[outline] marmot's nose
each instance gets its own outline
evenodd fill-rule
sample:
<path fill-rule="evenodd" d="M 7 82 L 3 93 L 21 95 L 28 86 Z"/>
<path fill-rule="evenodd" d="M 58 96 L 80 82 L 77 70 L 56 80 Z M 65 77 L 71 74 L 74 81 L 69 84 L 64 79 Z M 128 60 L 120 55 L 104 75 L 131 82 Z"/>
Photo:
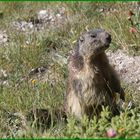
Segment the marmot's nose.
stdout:
<path fill-rule="evenodd" d="M 105 33 L 105 38 L 108 43 L 111 43 L 111 35 L 109 33 Z"/>
<path fill-rule="evenodd" d="M 102 32 L 100 35 L 101 40 L 105 45 L 109 45 L 111 42 L 111 35 L 110 34 L 106 32 Z"/>

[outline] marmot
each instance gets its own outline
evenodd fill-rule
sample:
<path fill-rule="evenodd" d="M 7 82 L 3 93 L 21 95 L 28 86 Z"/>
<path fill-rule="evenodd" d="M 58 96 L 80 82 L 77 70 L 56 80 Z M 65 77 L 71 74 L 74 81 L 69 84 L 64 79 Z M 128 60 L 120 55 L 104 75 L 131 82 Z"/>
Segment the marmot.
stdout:
<path fill-rule="evenodd" d="M 110 112 L 111 110 L 113 114 L 117 114 L 118 112 L 116 101 L 116 93 L 119 93 L 122 100 L 125 101 L 125 94 L 120 84 L 120 81 L 117 74 L 109 63 L 105 51 L 109 46 L 111 42 L 111 35 L 102 29 L 94 29 L 96 30 L 91 30 L 81 35 L 77 42 L 77 46 L 76 47 L 71 54 L 68 61 L 68 73 L 69 71 L 68 79 L 66 97 L 64 101 L 64 108 L 59 106 L 59 109 L 54 111 L 52 116 L 48 109 L 36 109 L 32 111 L 28 115 L 31 120 L 37 119 L 37 125 L 45 126 L 50 127 L 53 115 L 55 119 L 59 121 L 63 120 L 67 123 L 67 118 L 69 115 L 73 115 L 79 119 L 84 115 L 87 115 L 91 119 L 95 115 L 99 116 L 102 109 L 102 105 L 105 106 L 109 106 Z M 56 123 L 58 122 L 54 122 L 54 124 Z"/>
<path fill-rule="evenodd" d="M 108 106 L 111 111 L 111 112 L 115 113 L 117 109 L 116 100 L 116 93 L 119 93 L 122 100 L 125 101 L 125 94 L 120 84 L 120 81 L 115 71 L 109 63 L 109 61 L 105 53 L 105 51 L 109 46 L 111 42 L 111 35 L 104 30 L 102 29 L 96 29 L 88 31 L 87 32 L 81 35 L 77 42 L 77 46 L 71 54 L 68 61 L 68 81 L 66 97 L 65 105 L 67 116 L 71 114 L 77 117 L 77 118 L 81 118 L 84 115 L 91 117 L 96 114 L 98 115 L 101 111 L 102 105 L 107 106 Z"/>

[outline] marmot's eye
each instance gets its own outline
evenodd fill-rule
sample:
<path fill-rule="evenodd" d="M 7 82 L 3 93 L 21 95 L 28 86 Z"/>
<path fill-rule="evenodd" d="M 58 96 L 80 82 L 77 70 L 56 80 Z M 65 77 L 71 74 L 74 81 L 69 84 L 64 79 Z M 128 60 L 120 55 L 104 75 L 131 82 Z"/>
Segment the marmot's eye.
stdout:
<path fill-rule="evenodd" d="M 96 36 L 96 34 L 91 34 L 90 36 L 93 38 L 97 37 Z"/>

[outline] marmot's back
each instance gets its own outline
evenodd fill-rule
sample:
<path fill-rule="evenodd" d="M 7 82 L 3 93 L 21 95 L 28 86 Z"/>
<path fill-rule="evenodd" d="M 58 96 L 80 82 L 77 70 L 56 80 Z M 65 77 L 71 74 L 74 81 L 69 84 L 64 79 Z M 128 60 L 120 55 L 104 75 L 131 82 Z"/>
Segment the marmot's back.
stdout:
<path fill-rule="evenodd" d="M 66 100 L 66 107 L 67 113 L 73 114 L 78 117 L 79 117 L 80 119 L 83 114 L 87 114 L 90 118 L 93 114 L 97 113 L 98 114 L 101 110 L 101 105 L 105 105 L 109 106 L 112 111 L 115 112 L 116 108 L 116 101 L 115 92 L 121 93 L 120 94 L 122 99 L 124 100 L 124 93 L 120 85 L 120 82 L 116 73 L 113 69 L 109 64 L 108 60 L 104 51 L 108 48 L 111 42 L 111 35 L 105 31 L 101 29 L 95 29 L 97 30 L 92 30 L 87 32 L 80 36 L 77 43 L 78 43 L 75 49 L 71 55 L 69 59 L 68 68 L 69 73 Z"/>

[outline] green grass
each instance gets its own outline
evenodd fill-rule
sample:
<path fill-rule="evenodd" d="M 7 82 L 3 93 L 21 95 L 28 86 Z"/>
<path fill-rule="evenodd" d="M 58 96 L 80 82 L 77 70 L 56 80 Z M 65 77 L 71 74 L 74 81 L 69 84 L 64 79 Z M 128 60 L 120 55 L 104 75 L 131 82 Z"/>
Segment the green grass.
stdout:
<path fill-rule="evenodd" d="M 126 110 L 121 113 L 121 115 L 113 117 L 110 121 L 110 114 L 107 109 L 104 109 L 99 120 L 95 117 L 89 122 L 85 116 L 79 124 L 74 118 L 68 118 L 68 125 L 61 122 L 43 131 L 37 129 L 34 125 L 30 125 L 30 121 L 23 127 L 23 118 L 22 118 L 13 114 L 16 112 L 20 113 L 25 117 L 32 109 L 39 108 L 44 109 L 48 108 L 50 112 L 62 106 L 65 92 L 66 90 L 67 66 L 66 64 L 60 65 L 60 63 L 52 58 L 52 52 L 56 52 L 66 58 L 73 47 L 80 34 L 88 29 L 100 27 L 105 29 L 111 33 L 113 40 L 110 49 L 124 48 L 131 52 L 134 54 L 140 54 L 140 48 L 139 46 L 140 42 L 139 38 L 140 36 L 139 32 L 134 34 L 129 32 L 130 23 L 127 19 L 127 13 L 130 9 L 131 3 L 117 2 L 106 3 L 102 2 L 95 3 L 91 2 L 0 2 L 0 13 L 3 13 L 3 17 L 0 18 L 0 30 L 5 30 L 9 37 L 8 45 L 0 44 L 0 69 L 5 70 L 8 75 L 8 79 L 9 85 L 0 85 L 0 137 L 3 138 L 34 138 L 58 137 L 73 138 L 106 138 L 106 131 L 110 128 L 116 129 L 117 134 L 116 138 L 136 138 L 140 137 L 140 115 L 138 106 L 132 110 Z M 38 31 L 34 31 L 33 33 L 29 34 L 15 30 L 11 25 L 12 21 L 23 20 L 29 21 L 30 17 L 36 16 L 37 11 L 44 9 L 51 9 L 57 13 L 58 9 L 64 7 L 65 7 L 67 19 L 64 23 L 54 27 L 48 25 L 44 30 Z M 47 66 L 50 72 L 49 81 L 45 82 L 41 81 L 34 77 L 23 81 L 18 85 L 19 81 L 25 76 L 34 68 L 40 67 L 41 66 Z M 117 9 L 117 12 L 100 13 L 97 9 L 102 8 L 108 9 L 109 7 Z M 127 102 L 131 99 L 133 92 L 126 87 L 127 97 Z M 137 22 L 139 18 L 139 11 L 135 11 L 137 16 L 133 17 L 134 22 Z M 136 30 L 140 30 L 139 25 Z M 36 80 L 33 83 L 32 80 Z M 27 40 L 29 44 L 26 43 Z"/>

